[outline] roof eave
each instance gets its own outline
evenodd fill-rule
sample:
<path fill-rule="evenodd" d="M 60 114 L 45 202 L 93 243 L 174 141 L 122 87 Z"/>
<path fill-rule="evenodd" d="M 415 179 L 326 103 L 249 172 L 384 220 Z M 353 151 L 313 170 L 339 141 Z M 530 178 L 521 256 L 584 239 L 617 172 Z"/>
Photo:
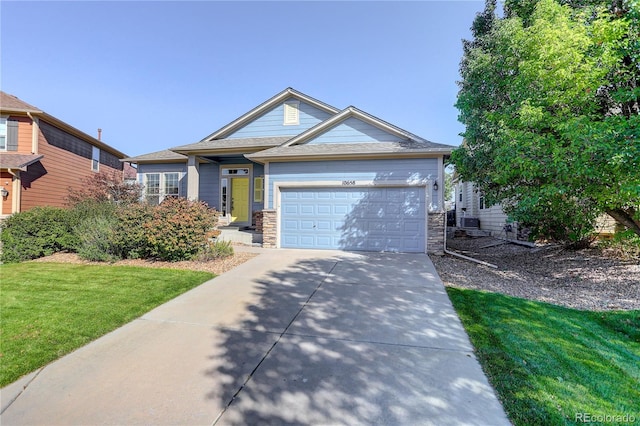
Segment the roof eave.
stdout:
<path fill-rule="evenodd" d="M 265 156 L 255 155 L 244 155 L 247 159 L 258 162 L 263 164 L 267 162 L 275 161 L 282 162 L 307 161 L 336 160 L 347 159 L 351 160 L 358 159 L 392 159 L 415 158 L 438 158 L 450 154 L 451 150 L 435 150 L 437 151 L 421 152 L 363 153 L 319 154 L 277 155 L 269 155 Z"/>

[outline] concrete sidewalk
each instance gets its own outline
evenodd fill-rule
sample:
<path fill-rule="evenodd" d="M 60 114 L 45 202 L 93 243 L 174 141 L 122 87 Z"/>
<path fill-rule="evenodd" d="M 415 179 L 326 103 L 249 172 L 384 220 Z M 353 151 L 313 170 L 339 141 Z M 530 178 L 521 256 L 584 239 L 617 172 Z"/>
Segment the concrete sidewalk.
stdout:
<path fill-rule="evenodd" d="M 0 417 L 2 425 L 33 424 L 182 424 L 186 425 L 277 424 L 454 424 L 505 425 L 510 424 L 479 366 L 463 328 L 427 255 L 287 250 L 260 250 L 261 255 L 165 304 L 134 321 L 5 388 L 1 392 L 3 413 Z"/>

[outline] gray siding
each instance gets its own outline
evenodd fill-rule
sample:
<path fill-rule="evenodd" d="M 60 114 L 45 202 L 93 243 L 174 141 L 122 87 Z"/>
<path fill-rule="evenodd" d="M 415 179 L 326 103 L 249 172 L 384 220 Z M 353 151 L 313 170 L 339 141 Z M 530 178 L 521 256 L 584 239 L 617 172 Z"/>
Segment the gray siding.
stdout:
<path fill-rule="evenodd" d="M 307 143 L 311 144 L 334 143 L 392 142 L 400 141 L 400 138 L 365 122 L 357 118 L 350 117 L 322 134 L 312 139 Z"/>
<path fill-rule="evenodd" d="M 202 163 L 199 168 L 199 200 L 206 202 L 209 206 L 219 210 L 220 200 L 219 168 L 218 164 L 208 163 Z"/>
<path fill-rule="evenodd" d="M 181 173 L 180 182 L 180 196 L 186 196 L 187 192 L 187 183 L 186 174 L 187 168 L 186 163 L 171 163 L 167 164 L 138 164 L 138 181 L 144 186 L 144 174 L 149 173 L 156 173 L 177 172 Z"/>
<path fill-rule="evenodd" d="M 270 163 L 269 168 L 269 188 L 268 188 L 270 208 L 274 208 L 274 183 L 279 182 L 305 182 L 328 181 L 373 181 L 381 184 L 387 181 L 405 181 L 409 183 L 436 179 L 438 171 L 438 159 L 432 158 L 428 159 L 407 159 L 326 161 L 304 162 Z M 437 198 L 431 192 L 431 209 L 441 208 L 437 204 Z"/>
<path fill-rule="evenodd" d="M 299 125 L 284 125 L 284 102 L 283 102 L 265 113 L 241 128 L 226 136 L 229 139 L 236 138 L 278 136 L 297 135 L 323 121 L 329 118 L 331 115 L 304 102 L 300 102 L 299 107 Z"/>

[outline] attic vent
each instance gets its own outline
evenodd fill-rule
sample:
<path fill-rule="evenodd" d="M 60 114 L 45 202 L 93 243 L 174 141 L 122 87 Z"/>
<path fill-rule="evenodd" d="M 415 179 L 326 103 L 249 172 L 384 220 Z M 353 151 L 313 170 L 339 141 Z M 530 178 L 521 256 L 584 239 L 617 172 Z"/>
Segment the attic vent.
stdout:
<path fill-rule="evenodd" d="M 299 125 L 299 101 L 289 101 L 284 103 L 284 125 Z"/>

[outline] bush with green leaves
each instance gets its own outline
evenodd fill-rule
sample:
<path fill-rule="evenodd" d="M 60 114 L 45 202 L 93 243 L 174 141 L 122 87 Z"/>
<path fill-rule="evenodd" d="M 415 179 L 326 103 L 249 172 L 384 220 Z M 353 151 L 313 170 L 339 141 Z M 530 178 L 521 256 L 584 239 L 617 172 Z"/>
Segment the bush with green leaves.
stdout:
<path fill-rule="evenodd" d="M 73 228 L 78 239 L 77 252 L 81 258 L 92 261 L 111 262 L 121 259 L 118 255 L 118 249 L 115 243 L 114 238 L 118 228 L 118 222 L 115 217 L 97 216 L 88 216 Z"/>
<path fill-rule="evenodd" d="M 191 201 L 185 198 L 169 197 L 160 204 L 152 209 L 151 220 L 143 224 L 144 230 L 152 257 L 167 261 L 189 260 L 198 254 L 207 244 L 217 222 L 217 212 L 202 202 Z"/>
<path fill-rule="evenodd" d="M 37 207 L 30 210 L 10 216 L 2 224 L 1 240 L 2 244 L 2 261 L 8 263 L 25 261 L 49 255 L 59 251 L 73 248 L 77 241 L 73 232 L 73 222 L 69 210 L 53 207 Z"/>

